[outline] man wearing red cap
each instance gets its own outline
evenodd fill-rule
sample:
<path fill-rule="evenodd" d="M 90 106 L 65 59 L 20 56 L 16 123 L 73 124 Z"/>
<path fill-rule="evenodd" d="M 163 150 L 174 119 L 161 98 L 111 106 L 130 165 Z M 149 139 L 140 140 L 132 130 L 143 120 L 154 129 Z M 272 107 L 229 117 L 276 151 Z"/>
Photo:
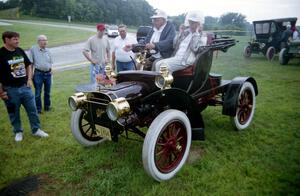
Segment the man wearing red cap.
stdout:
<path fill-rule="evenodd" d="M 90 77 L 91 83 L 95 83 L 96 81 L 96 75 L 99 74 L 104 74 L 104 70 L 105 66 L 109 61 L 110 63 L 110 46 L 109 41 L 108 39 L 104 37 L 105 24 L 99 23 L 101 24 L 97 24 L 96 29 L 97 27 L 97 34 L 89 38 L 86 43 L 83 51 L 83 55 L 85 56 L 87 60 L 91 62 L 90 69 Z"/>

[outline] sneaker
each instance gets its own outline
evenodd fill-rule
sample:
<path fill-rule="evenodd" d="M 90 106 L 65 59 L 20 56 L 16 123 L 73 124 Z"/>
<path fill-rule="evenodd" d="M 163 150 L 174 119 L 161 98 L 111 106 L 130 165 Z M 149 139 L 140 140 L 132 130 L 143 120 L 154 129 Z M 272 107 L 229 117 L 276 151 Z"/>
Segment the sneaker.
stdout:
<path fill-rule="evenodd" d="M 32 135 L 40 137 L 48 137 L 49 135 L 47 133 L 40 129 L 39 129 Z"/>
<path fill-rule="evenodd" d="M 22 141 L 23 139 L 23 133 L 21 132 L 17 132 L 19 133 L 16 133 L 15 137 L 15 141 L 18 142 Z"/>

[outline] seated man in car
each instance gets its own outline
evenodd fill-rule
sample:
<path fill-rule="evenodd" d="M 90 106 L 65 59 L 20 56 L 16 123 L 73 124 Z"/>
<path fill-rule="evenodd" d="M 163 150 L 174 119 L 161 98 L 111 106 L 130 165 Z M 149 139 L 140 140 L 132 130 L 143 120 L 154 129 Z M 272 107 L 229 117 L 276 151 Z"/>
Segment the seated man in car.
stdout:
<path fill-rule="evenodd" d="M 202 23 L 204 19 L 201 12 L 189 12 L 186 16 L 186 20 L 188 20 L 189 28 L 180 33 L 175 39 L 173 47 L 174 47 L 174 57 L 168 58 L 158 61 L 155 65 L 155 71 L 159 72 L 161 65 L 166 64 L 168 65 L 169 71 L 171 74 L 175 71 L 183 69 L 194 63 L 196 59 L 196 54 L 200 46 L 206 45 L 206 39 L 203 39 L 201 28 Z"/>
<path fill-rule="evenodd" d="M 157 53 L 153 55 L 153 60 L 163 58 L 167 58 L 171 56 L 173 52 L 173 41 L 175 37 L 176 33 L 174 25 L 169 21 L 167 19 L 167 15 L 164 11 L 160 10 L 156 10 L 154 15 L 151 17 L 153 25 L 153 29 L 149 32 L 145 40 L 146 48 L 146 49 L 153 50 L 157 51 Z"/>

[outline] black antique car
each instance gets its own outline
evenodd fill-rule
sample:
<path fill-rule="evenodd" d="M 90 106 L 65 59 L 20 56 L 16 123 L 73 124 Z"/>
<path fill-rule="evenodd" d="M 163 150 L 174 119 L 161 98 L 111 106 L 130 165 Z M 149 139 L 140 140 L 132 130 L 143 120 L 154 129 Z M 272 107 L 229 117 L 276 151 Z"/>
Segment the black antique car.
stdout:
<path fill-rule="evenodd" d="M 297 19 L 298 18 L 284 18 L 268 20 L 253 21 L 253 25 L 255 36 L 253 40 L 249 42 L 249 45 L 245 46 L 244 51 L 244 57 L 249 58 L 253 52 L 257 54 L 262 53 L 266 56 L 267 60 L 272 60 L 274 57 L 276 53 L 280 52 L 282 45 L 286 45 L 287 40 L 284 35 L 287 28 L 287 25 L 295 26 Z"/>
<path fill-rule="evenodd" d="M 104 82 L 105 86 L 100 85 L 94 89 L 87 89 L 83 92 L 78 92 L 69 98 L 69 105 L 72 110 L 71 124 L 72 134 L 79 143 L 85 146 L 93 146 L 108 140 L 117 142 L 121 134 L 127 136 L 130 131 L 144 138 L 142 157 L 144 169 L 153 178 L 158 181 L 168 180 L 174 176 L 183 166 L 188 156 L 192 140 L 204 140 L 204 123 L 201 113 L 208 106 L 223 106 L 222 114 L 229 116 L 235 128 L 239 131 L 246 128 L 251 124 L 255 109 L 256 97 L 258 90 L 255 79 L 251 77 L 237 77 L 232 80 L 222 80 L 220 75 L 210 73 L 214 50 L 221 50 L 225 52 L 230 47 L 236 44 L 234 39 L 215 39 L 211 45 L 200 48 L 195 63 L 183 70 L 175 72 L 171 75 L 168 71 L 167 66 L 161 66 L 160 73 L 151 71 L 137 70 L 120 72 L 116 77 L 115 84 Z M 107 76 L 104 80 L 110 81 L 111 75 L 110 68 L 106 67 Z"/>
<path fill-rule="evenodd" d="M 293 58 L 298 57 L 300 56 L 300 40 L 296 40 L 289 42 L 285 48 L 282 48 L 279 54 L 279 61 L 281 65 L 285 65 L 288 64 L 289 60 Z"/>

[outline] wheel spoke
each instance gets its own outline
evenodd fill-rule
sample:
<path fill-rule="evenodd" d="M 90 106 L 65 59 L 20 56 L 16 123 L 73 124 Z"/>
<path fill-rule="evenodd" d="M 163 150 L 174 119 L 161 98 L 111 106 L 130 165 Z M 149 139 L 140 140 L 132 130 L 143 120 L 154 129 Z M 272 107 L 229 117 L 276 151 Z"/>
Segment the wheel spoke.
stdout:
<path fill-rule="evenodd" d="M 157 142 L 157 145 L 162 146 L 166 146 L 166 143 L 163 143 Z"/>
<path fill-rule="evenodd" d="M 182 139 L 184 138 L 182 136 L 176 139 L 177 143 L 178 142 Z"/>
<path fill-rule="evenodd" d="M 89 129 L 90 131 L 92 127 L 90 126 L 85 132 L 86 135 L 89 131 Z"/>
<path fill-rule="evenodd" d="M 88 122 L 85 124 L 81 126 L 84 127 L 88 125 L 90 125 L 90 123 Z"/>

